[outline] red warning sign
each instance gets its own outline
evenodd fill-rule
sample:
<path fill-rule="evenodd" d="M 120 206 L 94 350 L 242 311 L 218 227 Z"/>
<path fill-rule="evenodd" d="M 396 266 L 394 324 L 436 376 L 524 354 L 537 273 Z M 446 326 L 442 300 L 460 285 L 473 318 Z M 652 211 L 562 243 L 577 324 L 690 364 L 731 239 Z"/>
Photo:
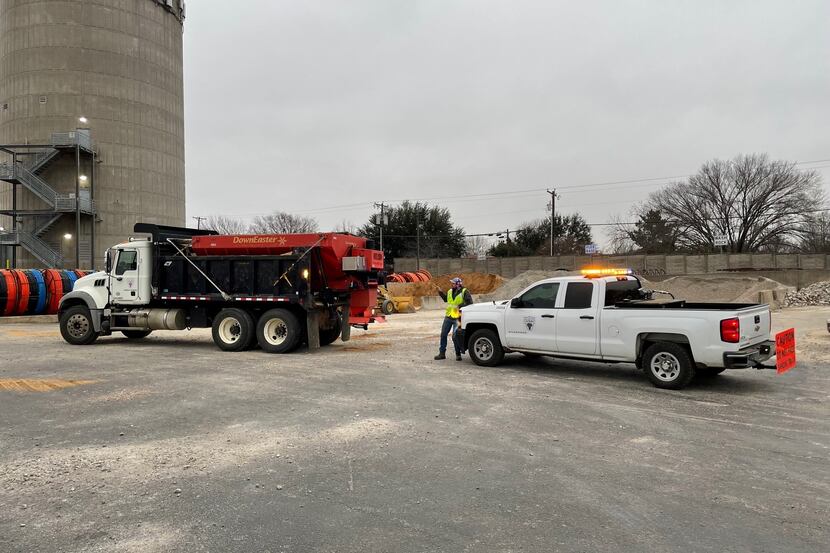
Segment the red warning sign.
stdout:
<path fill-rule="evenodd" d="M 777 373 L 783 373 L 793 368 L 796 364 L 795 333 L 794 328 L 790 328 L 776 334 L 775 338 L 776 344 L 776 363 Z"/>

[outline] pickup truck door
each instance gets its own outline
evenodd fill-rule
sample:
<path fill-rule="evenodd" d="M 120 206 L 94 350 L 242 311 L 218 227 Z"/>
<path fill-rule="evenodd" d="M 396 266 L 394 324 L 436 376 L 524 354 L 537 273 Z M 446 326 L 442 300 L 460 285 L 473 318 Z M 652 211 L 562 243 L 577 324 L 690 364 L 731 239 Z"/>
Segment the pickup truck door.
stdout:
<path fill-rule="evenodd" d="M 558 353 L 577 355 L 593 355 L 597 354 L 598 320 L 598 286 L 596 282 L 587 281 L 568 282 L 565 289 L 564 298 L 560 300 L 561 308 L 557 309 L 556 342 Z"/>
<path fill-rule="evenodd" d="M 508 348 L 552 352 L 556 350 L 556 312 L 555 307 L 560 284 L 555 282 L 547 282 L 538 284 L 512 300 L 505 313 L 506 344 Z"/>

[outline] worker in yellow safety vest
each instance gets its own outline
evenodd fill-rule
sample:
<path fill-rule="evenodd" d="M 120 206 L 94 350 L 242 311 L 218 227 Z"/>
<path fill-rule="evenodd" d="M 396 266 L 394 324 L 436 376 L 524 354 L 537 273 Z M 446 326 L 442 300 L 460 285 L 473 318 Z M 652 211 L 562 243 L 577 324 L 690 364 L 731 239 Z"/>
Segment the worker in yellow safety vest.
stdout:
<path fill-rule="evenodd" d="M 440 339 L 439 354 L 433 358 L 436 360 L 442 360 L 446 358 L 447 338 L 448 334 L 452 331 L 453 335 L 452 337 L 457 361 L 462 360 L 461 353 L 461 344 L 456 333 L 460 328 L 461 308 L 465 306 L 473 303 L 470 293 L 463 285 L 462 280 L 456 277 L 451 279 L 452 287 L 445 293 L 439 290 L 439 294 L 444 301 L 448 304 L 442 326 Z"/>

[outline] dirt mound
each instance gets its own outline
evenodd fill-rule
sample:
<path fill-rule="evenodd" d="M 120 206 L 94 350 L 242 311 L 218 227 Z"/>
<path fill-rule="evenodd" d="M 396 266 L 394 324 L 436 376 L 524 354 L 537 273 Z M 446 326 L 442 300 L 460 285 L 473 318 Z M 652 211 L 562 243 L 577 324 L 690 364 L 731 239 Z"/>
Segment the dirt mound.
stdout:
<path fill-rule="evenodd" d="M 425 282 L 401 283 L 388 283 L 386 288 L 395 296 L 438 296 L 438 290 L 446 291 L 451 287 L 450 278 L 461 277 L 464 286 L 473 294 L 479 294 L 488 293 L 500 287 L 504 281 L 503 277 L 494 274 L 480 273 L 452 273 L 444 275 L 435 276 L 431 281 Z"/>
<path fill-rule="evenodd" d="M 495 301 L 509 299 L 513 298 L 520 292 L 532 284 L 540 280 L 555 277 L 575 275 L 581 274 L 579 272 L 565 271 L 552 271 L 530 270 L 522 273 L 511 279 L 506 281 L 502 286 L 482 296 L 482 301 Z"/>
<path fill-rule="evenodd" d="M 644 287 L 667 291 L 673 294 L 676 298 L 699 302 L 759 302 L 759 292 L 766 290 L 788 290 L 786 286 L 776 281 L 762 277 L 714 275 L 712 276 L 679 276 L 656 282 L 651 282 L 641 279 Z"/>
<path fill-rule="evenodd" d="M 777 281 L 761 277 L 714 275 L 710 276 L 682 276 L 674 277 L 658 282 L 650 282 L 640 277 L 643 287 L 667 291 L 673 294 L 676 298 L 691 301 L 726 302 L 759 302 L 759 292 L 766 290 L 778 290 L 785 291 L 790 289 Z M 506 282 L 499 288 L 482 296 L 482 301 L 497 301 L 514 297 L 527 287 L 540 280 L 555 277 L 579 275 L 579 272 L 530 270 L 522 273 Z"/>

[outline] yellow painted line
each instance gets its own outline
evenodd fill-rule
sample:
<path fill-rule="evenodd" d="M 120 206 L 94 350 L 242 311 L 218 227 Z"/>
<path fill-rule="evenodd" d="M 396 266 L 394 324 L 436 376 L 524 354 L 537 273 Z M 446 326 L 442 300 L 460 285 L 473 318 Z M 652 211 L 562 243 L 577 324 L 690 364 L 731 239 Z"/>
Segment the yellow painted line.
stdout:
<path fill-rule="evenodd" d="M 98 382 L 94 380 L 75 380 L 53 379 L 0 379 L 0 390 L 19 392 L 47 392 L 60 389 L 89 384 Z"/>

